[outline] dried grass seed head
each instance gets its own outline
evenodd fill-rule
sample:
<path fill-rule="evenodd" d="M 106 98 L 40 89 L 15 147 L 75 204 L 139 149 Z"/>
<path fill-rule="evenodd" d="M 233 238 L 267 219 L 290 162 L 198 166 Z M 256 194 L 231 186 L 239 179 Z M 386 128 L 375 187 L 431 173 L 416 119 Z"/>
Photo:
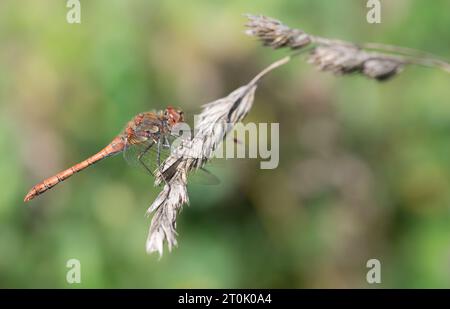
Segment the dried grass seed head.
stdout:
<path fill-rule="evenodd" d="M 310 36 L 301 30 L 297 29 L 292 29 L 275 19 L 260 15 L 256 16 L 256 15 L 247 14 L 246 16 L 249 20 L 246 25 L 247 29 L 246 34 L 257 37 L 262 41 L 265 46 L 269 46 L 278 49 L 276 48 L 288 47 L 292 49 L 300 49 L 310 44 L 311 40 Z"/>
<path fill-rule="evenodd" d="M 389 59 L 373 58 L 365 61 L 363 67 L 362 73 L 368 77 L 376 79 L 379 81 L 383 81 L 387 80 L 396 75 L 402 71 L 405 64 L 399 60 Z"/>
<path fill-rule="evenodd" d="M 362 74 L 370 78 L 382 81 L 388 79 L 398 74 L 406 63 L 397 57 L 375 53 L 367 52 L 353 45 L 343 44 L 329 44 L 315 47 L 309 57 L 309 62 L 315 65 L 322 71 L 329 71 L 339 75 L 344 75 L 354 73 Z"/>

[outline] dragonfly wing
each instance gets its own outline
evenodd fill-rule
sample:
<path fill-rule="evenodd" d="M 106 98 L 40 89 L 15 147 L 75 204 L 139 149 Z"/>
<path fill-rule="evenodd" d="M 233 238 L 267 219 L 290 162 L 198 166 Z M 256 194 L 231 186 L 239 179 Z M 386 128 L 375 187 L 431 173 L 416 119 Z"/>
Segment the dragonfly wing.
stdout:
<path fill-rule="evenodd" d="M 193 171 L 189 174 L 189 182 L 194 184 L 205 185 L 219 185 L 220 181 L 218 177 L 211 172 L 205 168 L 200 168 Z"/>
<path fill-rule="evenodd" d="M 160 145 L 156 142 L 150 140 L 145 142 L 132 145 L 125 150 L 124 155 L 125 159 L 129 164 L 133 166 L 137 166 L 141 168 L 152 175 L 159 169 L 159 164 L 162 164 L 168 157 L 171 153 L 170 144 L 163 141 L 164 137 L 162 135 Z"/>
<path fill-rule="evenodd" d="M 130 165 L 139 167 L 146 172 L 152 175 L 162 167 L 158 165 L 163 163 L 171 154 L 171 146 L 175 140 L 181 136 L 173 134 L 168 134 L 166 135 L 161 135 L 159 143 L 151 140 L 127 146 L 124 152 L 124 158 Z M 205 168 L 200 168 L 189 172 L 189 183 L 208 185 L 216 185 L 220 183 L 220 180 L 213 174 Z M 180 162 L 181 158 L 180 158 L 164 171 L 164 176 L 168 179 L 172 178 Z"/>
<path fill-rule="evenodd" d="M 138 166 L 142 164 L 139 161 L 139 157 L 143 152 L 144 154 L 145 150 L 153 146 L 154 142 L 150 140 L 141 143 L 131 144 L 126 146 L 123 153 L 124 158 L 126 162 L 132 166 Z"/>

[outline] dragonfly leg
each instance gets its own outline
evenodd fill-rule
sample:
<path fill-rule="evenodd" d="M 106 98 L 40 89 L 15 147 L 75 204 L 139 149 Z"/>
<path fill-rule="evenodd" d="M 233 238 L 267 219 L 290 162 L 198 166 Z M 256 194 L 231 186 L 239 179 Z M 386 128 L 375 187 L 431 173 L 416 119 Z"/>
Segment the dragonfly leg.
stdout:
<path fill-rule="evenodd" d="M 170 148 L 170 144 L 168 139 L 167 136 L 164 135 L 164 142 L 163 146 L 166 148 Z"/>
<path fill-rule="evenodd" d="M 163 145 L 162 139 L 160 138 L 157 143 L 157 163 L 160 174 L 165 183 L 168 185 L 168 183 L 164 175 L 164 172 L 162 168 L 161 169 L 160 154 L 161 148 Z"/>
<path fill-rule="evenodd" d="M 161 164 L 160 159 L 161 143 L 161 139 L 159 139 L 157 145 L 157 164 L 159 168 Z"/>
<path fill-rule="evenodd" d="M 142 159 L 143 156 L 149 151 L 153 144 L 151 144 L 145 148 L 143 152 L 138 155 L 138 159 L 139 161 L 144 167 L 153 177 L 155 176 L 153 172 L 151 170 L 145 163 Z"/>

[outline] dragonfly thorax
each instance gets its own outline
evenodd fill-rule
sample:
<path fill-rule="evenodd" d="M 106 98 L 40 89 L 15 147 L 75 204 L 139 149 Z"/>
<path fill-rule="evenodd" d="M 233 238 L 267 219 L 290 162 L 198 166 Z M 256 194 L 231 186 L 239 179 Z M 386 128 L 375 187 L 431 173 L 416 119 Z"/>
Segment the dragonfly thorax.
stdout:
<path fill-rule="evenodd" d="M 128 124 L 124 132 L 125 139 L 127 140 L 128 144 L 136 144 L 145 142 L 149 140 L 156 142 L 160 139 L 162 135 L 168 135 L 174 126 L 184 121 L 184 116 L 181 110 L 171 107 L 167 107 L 164 111 L 154 112 L 146 112 L 136 115 Z"/>

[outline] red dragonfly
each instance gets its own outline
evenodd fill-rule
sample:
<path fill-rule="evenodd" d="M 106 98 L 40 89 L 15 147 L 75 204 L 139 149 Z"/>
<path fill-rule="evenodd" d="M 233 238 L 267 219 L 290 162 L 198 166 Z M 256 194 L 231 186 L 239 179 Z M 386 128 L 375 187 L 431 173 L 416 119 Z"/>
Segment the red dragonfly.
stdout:
<path fill-rule="evenodd" d="M 158 168 L 160 165 L 160 153 L 163 148 L 170 148 L 169 139 L 170 133 L 175 125 L 184 121 L 184 115 L 182 111 L 168 106 L 164 111 L 156 112 L 147 112 L 138 114 L 130 121 L 122 132 L 116 137 L 104 148 L 96 154 L 77 164 L 51 177 L 46 179 L 33 187 L 24 198 L 25 203 L 29 201 L 80 171 L 108 157 L 122 152 L 126 153 L 128 157 L 134 156 L 137 161 L 144 166 L 146 170 L 153 174 L 151 170 L 144 159 L 155 144 L 157 148 L 156 151 L 157 157 L 156 161 Z"/>

